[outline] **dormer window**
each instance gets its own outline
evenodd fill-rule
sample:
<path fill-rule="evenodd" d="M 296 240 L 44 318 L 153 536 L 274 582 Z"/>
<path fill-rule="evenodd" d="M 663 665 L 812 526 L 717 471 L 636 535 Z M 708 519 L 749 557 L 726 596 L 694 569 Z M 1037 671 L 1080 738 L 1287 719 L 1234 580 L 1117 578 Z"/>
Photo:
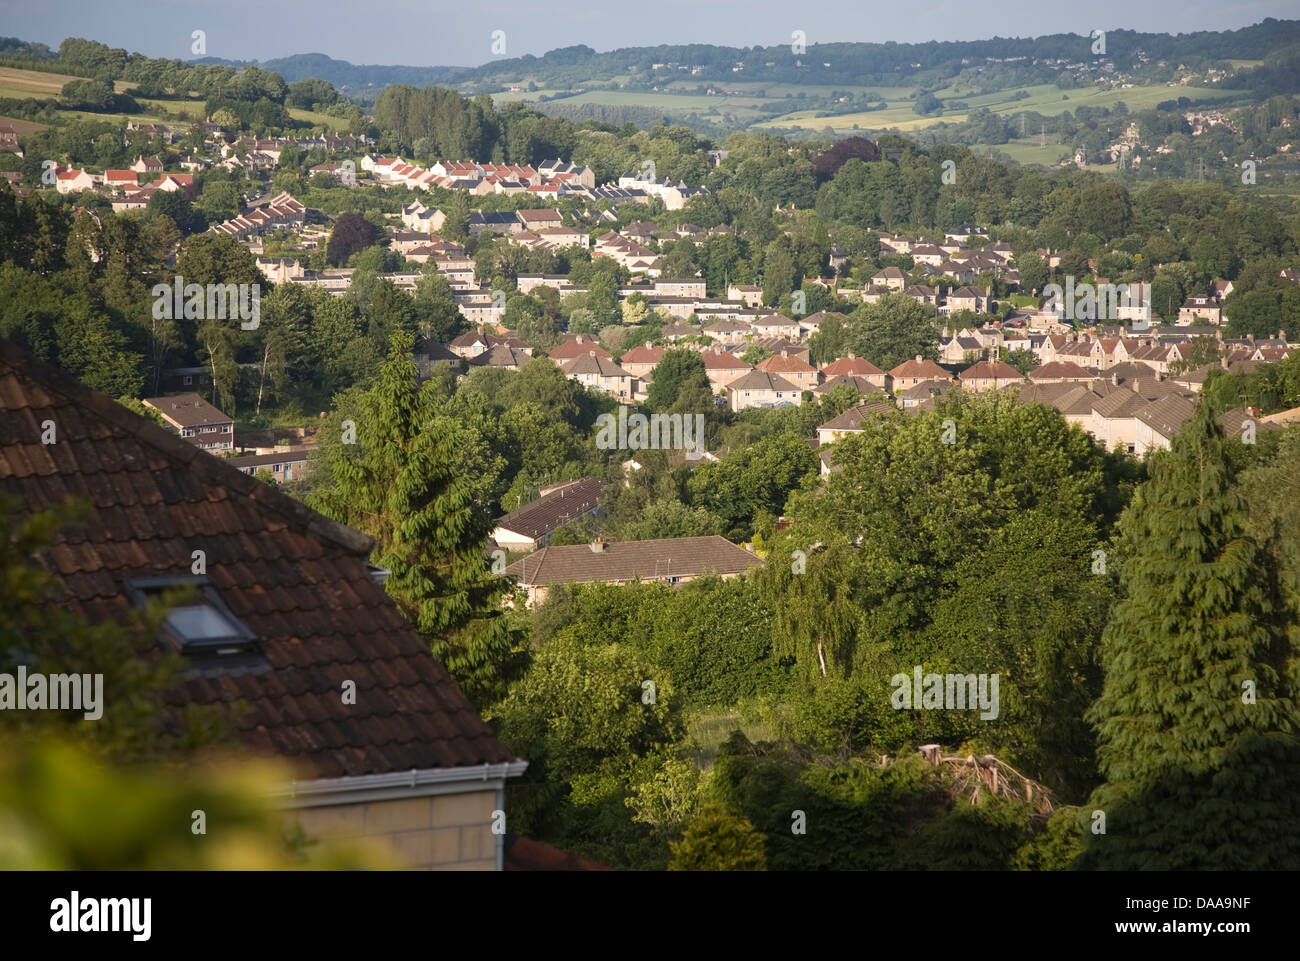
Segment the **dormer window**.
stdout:
<path fill-rule="evenodd" d="M 128 596 L 138 605 L 144 607 L 161 600 L 169 593 L 179 592 L 181 600 L 169 609 L 159 639 L 165 648 L 189 656 L 226 657 L 256 652 L 256 636 L 230 611 L 205 576 L 179 576 L 132 579 L 125 584 Z"/>

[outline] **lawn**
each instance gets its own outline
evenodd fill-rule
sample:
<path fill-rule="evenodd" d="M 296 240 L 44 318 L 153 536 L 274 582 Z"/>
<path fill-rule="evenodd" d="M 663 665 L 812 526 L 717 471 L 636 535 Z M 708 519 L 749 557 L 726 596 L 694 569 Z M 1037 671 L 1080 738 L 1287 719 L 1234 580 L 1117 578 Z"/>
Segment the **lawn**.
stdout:
<path fill-rule="evenodd" d="M 721 745 L 734 730 L 740 729 L 750 741 L 755 742 L 776 740 L 776 734 L 771 725 L 765 722 L 745 719 L 755 713 L 744 705 L 739 705 L 733 708 L 719 707 L 701 707 L 687 710 L 685 719 L 688 736 L 698 748 L 690 754 L 702 770 L 711 766 Z"/>

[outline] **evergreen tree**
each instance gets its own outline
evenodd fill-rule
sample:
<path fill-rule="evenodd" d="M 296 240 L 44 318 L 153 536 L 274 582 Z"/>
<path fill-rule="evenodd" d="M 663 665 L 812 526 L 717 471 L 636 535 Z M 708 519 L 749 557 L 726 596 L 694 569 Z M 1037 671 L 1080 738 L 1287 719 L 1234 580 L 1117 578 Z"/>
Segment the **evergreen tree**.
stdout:
<path fill-rule="evenodd" d="M 1098 824 L 1094 810 L 1105 813 L 1105 833 L 1092 833 L 1077 866 L 1110 869 L 1271 869 L 1300 867 L 1300 746 L 1285 630 L 1286 618 L 1269 554 L 1244 532 L 1247 510 L 1225 451 L 1226 437 L 1205 403 L 1166 453 L 1153 459 L 1150 480 L 1138 491 L 1120 526 L 1132 552 L 1121 577 L 1126 596 L 1115 608 L 1103 638 L 1104 689 L 1089 715 L 1099 734 L 1099 765 L 1108 782 L 1098 788 L 1084 814 Z"/>
<path fill-rule="evenodd" d="M 322 447 L 324 481 L 312 495 L 313 507 L 377 539 L 373 562 L 391 571 L 385 587 L 412 624 L 431 639 L 433 651 L 470 697 L 482 700 L 500 693 L 512 642 L 498 603 L 506 582 L 493 577 L 484 545 L 490 530 L 489 514 L 476 502 L 475 480 L 462 470 L 463 452 L 472 444 L 464 429 L 438 409 L 437 385 L 431 382 L 420 390 L 411 334 L 398 332 L 393 337 L 391 351 L 376 384 L 344 406 L 355 430 L 355 443 L 348 443 L 347 423 Z"/>

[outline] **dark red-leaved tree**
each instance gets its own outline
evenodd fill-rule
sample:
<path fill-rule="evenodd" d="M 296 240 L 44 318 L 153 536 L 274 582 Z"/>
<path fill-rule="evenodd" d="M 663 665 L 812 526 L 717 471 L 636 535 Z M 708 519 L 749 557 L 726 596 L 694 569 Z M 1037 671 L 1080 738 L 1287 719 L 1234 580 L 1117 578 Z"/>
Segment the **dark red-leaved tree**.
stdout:
<path fill-rule="evenodd" d="M 327 262 L 333 266 L 344 266 L 352 254 L 367 249 L 378 241 L 378 229 L 362 216 L 354 213 L 343 213 L 337 219 L 327 245 L 326 254 Z"/>
<path fill-rule="evenodd" d="M 813 160 L 814 173 L 819 184 L 832 178 L 839 169 L 847 160 L 855 158 L 868 162 L 876 161 L 879 157 L 879 152 L 874 142 L 861 137 L 852 137 L 837 143 L 830 149 Z"/>

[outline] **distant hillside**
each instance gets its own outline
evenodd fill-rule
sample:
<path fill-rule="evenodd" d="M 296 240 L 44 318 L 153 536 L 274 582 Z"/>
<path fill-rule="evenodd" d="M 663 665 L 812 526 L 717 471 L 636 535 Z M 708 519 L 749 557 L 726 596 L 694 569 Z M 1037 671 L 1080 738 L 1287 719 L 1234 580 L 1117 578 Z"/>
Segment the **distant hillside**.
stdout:
<path fill-rule="evenodd" d="M 353 99 L 372 99 L 383 87 L 394 84 L 406 84 L 417 86 L 445 83 L 451 77 L 465 72 L 467 68 L 450 66 L 358 65 L 317 53 L 305 53 L 264 61 L 241 61 L 206 58 L 198 62 L 240 68 L 251 64 L 279 74 L 288 84 L 311 77 L 325 80 Z M 365 97 L 366 90 L 373 92 L 370 98 Z"/>

